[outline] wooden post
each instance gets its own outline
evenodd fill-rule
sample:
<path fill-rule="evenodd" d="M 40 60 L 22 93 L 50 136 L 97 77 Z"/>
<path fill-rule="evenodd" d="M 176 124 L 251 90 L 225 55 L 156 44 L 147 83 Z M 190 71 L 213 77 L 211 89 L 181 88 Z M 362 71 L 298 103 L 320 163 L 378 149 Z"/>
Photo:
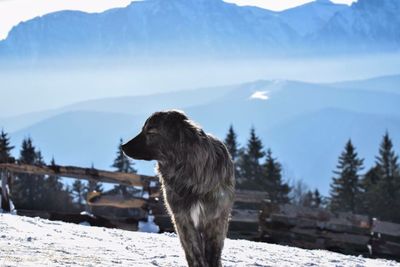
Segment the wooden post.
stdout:
<path fill-rule="evenodd" d="M 11 211 L 10 202 L 8 194 L 7 185 L 7 176 L 5 171 L 0 171 L 1 181 L 2 194 L 1 197 L 1 209 L 5 212 L 9 212 Z"/>

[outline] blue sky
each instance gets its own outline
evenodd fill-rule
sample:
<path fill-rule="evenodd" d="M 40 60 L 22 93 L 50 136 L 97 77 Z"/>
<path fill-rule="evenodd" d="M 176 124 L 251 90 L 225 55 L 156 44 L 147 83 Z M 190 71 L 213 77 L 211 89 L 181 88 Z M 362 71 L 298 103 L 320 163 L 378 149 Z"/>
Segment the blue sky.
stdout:
<path fill-rule="evenodd" d="M 6 38 L 7 34 L 12 27 L 22 21 L 26 21 L 37 16 L 56 11 L 68 9 L 71 10 L 80 10 L 90 12 L 100 12 L 113 7 L 122 7 L 127 5 L 133 0 L 33 0 L 0 0 L 0 40 Z M 250 5 L 257 6 L 273 10 L 282 10 L 309 2 L 314 0 L 225 0 L 228 2 L 235 3 L 239 5 Z M 350 4 L 356 0 L 334 0 L 331 2 Z"/>

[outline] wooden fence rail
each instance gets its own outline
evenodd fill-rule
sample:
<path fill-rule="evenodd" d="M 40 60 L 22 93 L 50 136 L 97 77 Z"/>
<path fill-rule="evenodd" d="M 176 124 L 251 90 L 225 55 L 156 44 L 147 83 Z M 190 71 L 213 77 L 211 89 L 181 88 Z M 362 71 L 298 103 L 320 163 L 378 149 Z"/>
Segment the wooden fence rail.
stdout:
<path fill-rule="evenodd" d="M 368 216 L 355 214 L 348 212 L 343 212 L 333 213 L 325 209 L 301 207 L 287 204 L 285 205 L 274 205 L 269 203 L 265 203 L 260 214 L 259 226 L 261 231 L 260 235 L 261 241 L 271 242 L 286 245 L 296 246 L 308 249 L 326 249 L 349 254 L 389 258 L 400 260 L 400 225 L 369 218 Z"/>
<path fill-rule="evenodd" d="M 83 168 L 72 166 L 49 165 L 39 166 L 34 165 L 18 164 L 2 163 L 0 166 L 0 170 L 6 171 L 14 173 L 20 173 L 42 175 L 56 176 L 80 179 L 90 180 L 98 182 L 115 183 L 130 186 L 147 186 L 151 181 L 158 182 L 157 178 L 153 176 L 140 175 L 129 173 L 114 172 L 99 170 L 92 168 Z"/>
<path fill-rule="evenodd" d="M 165 208 L 159 182 L 157 177 L 100 170 L 92 168 L 83 168 L 72 166 L 63 166 L 55 165 L 39 166 L 22 164 L 2 163 L 0 166 L 0 173 L 3 178 L 25 174 L 54 176 L 90 180 L 98 182 L 115 183 L 130 186 L 141 186 L 146 193 L 146 196 L 142 195 L 134 196 L 123 195 L 112 192 L 89 192 L 87 196 L 87 204 L 98 212 L 101 207 L 101 216 L 107 216 L 107 212 L 112 214 L 112 210 L 106 208 L 138 209 L 137 216 L 131 218 L 137 220 L 142 219 L 143 213 L 151 210 L 161 229 L 165 231 L 173 231 L 173 226 Z M 236 190 L 235 203 L 241 204 L 233 209 L 230 230 L 230 236 L 239 238 L 256 239 L 258 236 L 258 211 L 262 202 L 268 198 L 266 192 Z M 117 221 L 113 220 L 114 224 Z M 72 216 L 68 215 L 68 218 Z"/>

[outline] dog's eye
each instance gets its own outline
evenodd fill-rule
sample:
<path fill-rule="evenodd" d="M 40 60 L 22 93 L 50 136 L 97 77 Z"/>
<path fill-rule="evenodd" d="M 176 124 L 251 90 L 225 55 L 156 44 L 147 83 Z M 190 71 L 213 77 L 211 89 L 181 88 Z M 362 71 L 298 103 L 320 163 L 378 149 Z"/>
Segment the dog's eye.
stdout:
<path fill-rule="evenodd" d="M 156 129 L 155 128 L 151 128 L 147 130 L 147 134 L 153 135 L 151 134 L 157 134 L 158 133 Z"/>

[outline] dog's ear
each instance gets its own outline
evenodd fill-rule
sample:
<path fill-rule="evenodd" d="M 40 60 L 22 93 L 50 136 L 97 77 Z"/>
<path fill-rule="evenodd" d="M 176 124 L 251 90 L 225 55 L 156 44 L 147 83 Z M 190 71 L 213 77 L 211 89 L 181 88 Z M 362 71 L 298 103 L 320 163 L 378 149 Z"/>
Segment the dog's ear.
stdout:
<path fill-rule="evenodd" d="M 181 121 L 182 127 L 181 140 L 186 143 L 191 144 L 194 142 L 198 142 L 200 138 L 201 140 L 205 135 L 204 131 L 197 125 L 192 121 L 188 119 Z"/>
<path fill-rule="evenodd" d="M 180 122 L 187 120 L 188 120 L 188 118 L 184 112 L 179 110 L 171 110 L 167 112 L 168 116 L 168 120 L 169 119 L 175 122 L 175 123 Z"/>

